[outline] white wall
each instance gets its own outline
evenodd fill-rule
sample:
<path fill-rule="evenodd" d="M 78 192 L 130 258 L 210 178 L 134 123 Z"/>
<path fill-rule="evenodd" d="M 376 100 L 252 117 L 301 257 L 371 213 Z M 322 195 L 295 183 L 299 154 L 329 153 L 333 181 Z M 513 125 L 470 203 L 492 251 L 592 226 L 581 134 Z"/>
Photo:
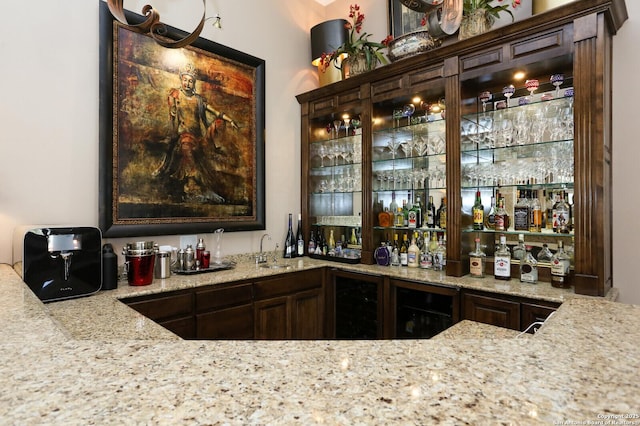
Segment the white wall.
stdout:
<path fill-rule="evenodd" d="M 0 53 L 2 57 L 0 107 L 0 127 L 3 131 L 0 146 L 0 262 L 10 263 L 13 228 L 22 224 L 67 223 L 96 226 L 98 221 L 98 0 L 76 0 L 58 1 L 36 0 L 28 12 L 22 2 L 3 2 L 0 12 Z M 351 0 L 337 0 L 324 8 L 312 0 L 263 0 L 257 1 L 207 0 L 208 16 L 219 12 L 223 18 L 223 31 L 207 26 L 201 36 L 266 60 L 266 181 L 267 232 L 277 241 L 284 240 L 287 213 L 299 211 L 300 161 L 299 107 L 294 95 L 317 87 L 317 78 L 310 62 L 308 32 L 310 27 L 324 20 L 347 17 Z M 640 95 L 634 73 L 640 66 L 640 57 L 634 54 L 640 30 L 640 3 L 627 0 L 630 18 L 614 40 L 614 285 L 620 289 L 622 301 L 640 304 L 640 289 L 634 268 L 635 248 L 640 240 L 640 228 L 638 224 L 640 169 L 636 161 L 640 156 L 640 144 L 633 135 L 639 133 L 634 125 L 636 105 Z M 139 13 L 142 4 L 150 3 L 160 10 L 163 22 L 190 31 L 202 10 L 196 0 L 156 0 L 143 2 L 125 1 L 125 7 Z M 387 0 L 360 0 L 359 5 L 366 16 L 364 28 L 377 42 L 388 34 Z M 224 238 L 225 250 L 230 254 L 256 250 L 262 231 L 227 233 Z M 154 237 L 157 242 L 177 244 L 176 236 Z M 131 239 L 111 240 L 119 247 Z"/>

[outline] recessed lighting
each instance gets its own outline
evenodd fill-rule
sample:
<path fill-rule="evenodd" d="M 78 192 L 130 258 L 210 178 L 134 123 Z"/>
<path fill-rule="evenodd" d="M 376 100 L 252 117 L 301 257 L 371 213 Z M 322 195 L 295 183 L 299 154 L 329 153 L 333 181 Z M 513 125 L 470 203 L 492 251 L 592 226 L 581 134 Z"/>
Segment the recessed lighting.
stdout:
<path fill-rule="evenodd" d="M 517 71 L 513 76 L 514 80 L 523 80 L 525 77 L 525 73 L 522 71 Z"/>

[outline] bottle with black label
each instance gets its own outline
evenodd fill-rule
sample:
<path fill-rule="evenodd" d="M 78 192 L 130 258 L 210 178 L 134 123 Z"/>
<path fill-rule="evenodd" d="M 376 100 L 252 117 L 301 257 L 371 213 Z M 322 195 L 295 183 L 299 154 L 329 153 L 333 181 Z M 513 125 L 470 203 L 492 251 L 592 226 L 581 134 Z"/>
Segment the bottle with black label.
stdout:
<path fill-rule="evenodd" d="M 433 196 L 429 196 L 429 199 L 426 210 L 427 222 L 427 227 L 431 228 L 435 228 L 435 224 L 436 211 L 435 206 L 433 200 Z"/>
<path fill-rule="evenodd" d="M 518 198 L 517 202 L 514 207 L 514 231 L 529 231 L 529 204 L 526 199 L 524 190 L 518 190 Z"/>

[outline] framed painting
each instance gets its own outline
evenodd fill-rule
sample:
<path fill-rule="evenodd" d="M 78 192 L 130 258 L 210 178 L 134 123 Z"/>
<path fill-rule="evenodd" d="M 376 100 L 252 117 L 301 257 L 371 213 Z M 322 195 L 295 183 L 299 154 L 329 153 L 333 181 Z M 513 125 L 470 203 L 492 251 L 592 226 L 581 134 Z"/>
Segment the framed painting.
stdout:
<path fill-rule="evenodd" d="M 424 12 L 419 12 L 408 8 L 399 0 L 389 0 L 389 23 L 390 33 L 396 38 L 413 31 L 424 29 L 421 22 L 424 16 Z"/>
<path fill-rule="evenodd" d="M 133 31 L 113 18 L 105 2 L 100 2 L 100 85 L 99 224 L 105 237 L 209 233 L 220 227 L 230 231 L 265 229 L 264 171 L 265 81 L 265 64 L 263 60 L 202 38 L 183 48 L 166 48 L 156 43 L 151 36 Z M 166 38 L 182 39 L 186 33 L 167 25 Z M 143 16 L 126 12 L 127 21 L 132 24 L 143 21 Z"/>

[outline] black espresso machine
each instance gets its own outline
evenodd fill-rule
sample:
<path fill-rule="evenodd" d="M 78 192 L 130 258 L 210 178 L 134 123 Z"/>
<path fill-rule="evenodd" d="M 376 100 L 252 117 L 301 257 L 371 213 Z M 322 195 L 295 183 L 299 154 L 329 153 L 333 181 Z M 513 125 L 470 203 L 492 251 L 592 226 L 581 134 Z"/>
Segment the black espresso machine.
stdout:
<path fill-rule="evenodd" d="M 102 237 L 99 229 L 92 227 L 44 227 L 27 230 L 24 234 L 22 256 L 22 279 L 42 301 L 49 302 L 85 296 L 96 293 L 101 289 L 102 277 L 102 249 L 101 245 Z"/>

